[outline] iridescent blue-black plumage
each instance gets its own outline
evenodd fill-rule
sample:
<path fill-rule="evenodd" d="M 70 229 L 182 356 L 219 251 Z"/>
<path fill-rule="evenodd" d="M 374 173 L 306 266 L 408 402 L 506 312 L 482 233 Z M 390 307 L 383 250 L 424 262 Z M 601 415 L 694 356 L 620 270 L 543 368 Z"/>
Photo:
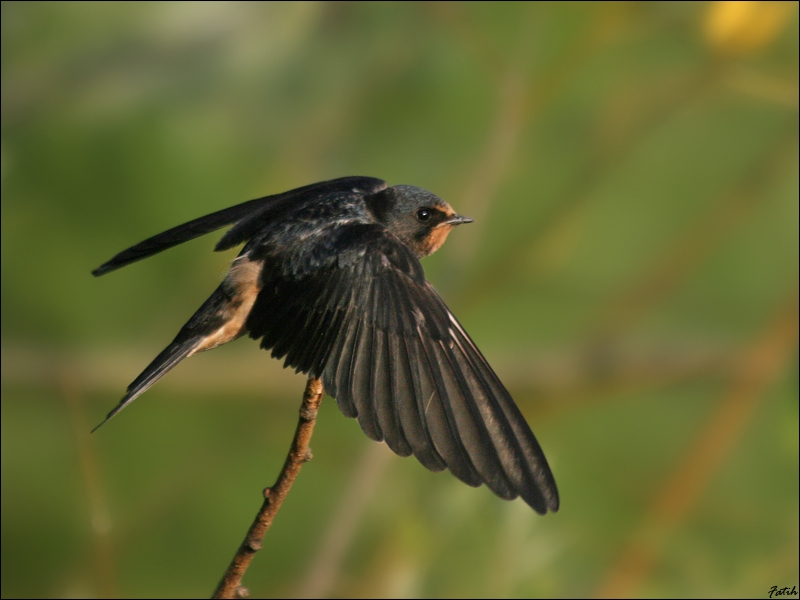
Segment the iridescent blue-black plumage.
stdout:
<path fill-rule="evenodd" d="M 455 225 L 471 221 L 454 213 L 447 203 L 427 191 L 410 186 L 388 186 L 378 178 L 350 177 L 320 183 L 241 204 L 176 227 L 125 250 L 94 272 L 97 276 L 211 231 L 233 224 L 217 245 L 217 251 L 245 243 L 227 278 L 181 330 L 171 345 L 131 384 L 125 397 L 106 419 L 111 418 L 185 357 L 247 334 L 294 369 L 322 379 L 324 387 L 347 417 L 355 417 L 369 438 L 384 442 L 400 456 L 414 455 L 431 471 L 449 470 L 472 487 L 484 483 L 502 499 L 521 497 L 539 513 L 558 510 L 559 499 L 554 480 L 543 453 L 521 413 L 490 366 L 426 278 L 419 259 L 437 250 Z"/>

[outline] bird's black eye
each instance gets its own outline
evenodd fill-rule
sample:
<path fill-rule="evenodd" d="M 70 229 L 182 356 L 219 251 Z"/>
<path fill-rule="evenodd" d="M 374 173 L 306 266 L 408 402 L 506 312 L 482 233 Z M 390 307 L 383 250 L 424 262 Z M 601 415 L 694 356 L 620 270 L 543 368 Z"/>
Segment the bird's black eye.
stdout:
<path fill-rule="evenodd" d="M 421 208 L 416 212 L 416 216 L 418 220 L 424 222 L 429 220 L 431 216 L 431 210 L 426 208 Z"/>

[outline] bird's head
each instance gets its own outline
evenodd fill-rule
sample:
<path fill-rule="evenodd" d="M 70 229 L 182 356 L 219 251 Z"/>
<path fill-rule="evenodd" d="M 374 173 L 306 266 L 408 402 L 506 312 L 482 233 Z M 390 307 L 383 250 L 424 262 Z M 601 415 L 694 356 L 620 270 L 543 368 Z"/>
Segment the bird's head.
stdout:
<path fill-rule="evenodd" d="M 451 230 L 457 225 L 473 222 L 473 219 L 456 214 L 449 204 L 429 191 L 417 187 L 405 185 L 389 187 L 366 198 L 367 207 L 375 219 L 414 251 L 419 258 L 430 255 L 442 246 Z"/>

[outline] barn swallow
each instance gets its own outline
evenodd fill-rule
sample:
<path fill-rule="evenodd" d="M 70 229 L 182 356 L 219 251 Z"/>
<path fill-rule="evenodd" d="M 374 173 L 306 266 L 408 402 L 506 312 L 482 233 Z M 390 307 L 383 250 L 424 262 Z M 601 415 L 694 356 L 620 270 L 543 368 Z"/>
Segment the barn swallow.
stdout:
<path fill-rule="evenodd" d="M 484 483 L 499 497 L 510 500 L 520 496 L 539 514 L 559 509 L 558 491 L 546 458 L 524 417 L 480 351 L 426 278 L 420 260 L 440 248 L 453 228 L 473 220 L 459 215 L 444 200 L 421 188 L 406 185 L 388 186 L 383 180 L 367 177 L 344 177 L 245 202 L 180 225 L 124 250 L 92 272 L 98 276 L 232 224 L 217 244 L 216 252 L 244 244 L 224 280 L 181 329 L 175 338 L 128 387 L 126 395 L 99 426 L 119 413 L 183 359 L 248 334 L 287 366 L 321 380 L 346 417 L 356 418 L 368 438 L 384 442 L 399 456 L 413 455 L 428 469 L 436 472 L 449 468 L 456 477 L 474 488 Z"/>

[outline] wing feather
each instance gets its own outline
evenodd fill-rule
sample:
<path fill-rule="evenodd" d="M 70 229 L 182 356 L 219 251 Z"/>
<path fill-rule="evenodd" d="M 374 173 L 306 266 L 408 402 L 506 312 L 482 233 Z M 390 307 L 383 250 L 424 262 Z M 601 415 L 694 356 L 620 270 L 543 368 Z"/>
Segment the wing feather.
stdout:
<path fill-rule="evenodd" d="M 393 399 L 395 403 L 395 408 L 405 436 L 414 455 L 425 467 L 432 471 L 437 472 L 447 468 L 447 463 L 437 451 L 430 434 L 424 415 L 424 409 L 422 393 L 418 384 L 418 377 L 409 352 L 406 338 L 401 334 L 390 334 L 389 339 L 393 381 Z"/>
<path fill-rule="evenodd" d="M 436 472 L 448 467 L 455 476 L 471 486 L 487 485 L 496 495 L 509 500 L 519 496 L 540 513 L 558 509 L 558 494 L 547 461 L 524 418 L 488 363 L 430 284 L 425 281 L 417 257 L 390 233 L 362 227 L 343 236 L 349 245 L 341 255 L 347 258 L 298 275 L 277 267 L 264 275 L 263 289 L 248 320 L 249 333 L 278 358 L 285 356 L 287 365 L 321 376 L 325 387 L 347 417 L 355 417 L 366 434 L 373 440 L 384 441 L 400 456 L 414 455 L 427 468 Z"/>
<path fill-rule="evenodd" d="M 401 456 L 408 456 L 412 454 L 412 448 L 407 440 L 396 410 L 397 403 L 402 401 L 402 397 L 396 399 L 394 395 L 395 389 L 393 383 L 393 365 L 390 352 L 391 348 L 389 339 L 390 333 L 374 327 L 372 379 L 373 384 L 371 395 L 378 423 L 387 444 L 392 451 Z"/>
<path fill-rule="evenodd" d="M 274 219 L 279 216 L 282 207 L 316 199 L 323 195 L 342 191 L 369 194 L 385 189 L 387 183 L 377 178 L 358 176 L 352 176 L 316 183 L 285 192 L 252 200 L 194 219 L 151 237 L 120 252 L 91 273 L 96 277 L 151 256 L 178 245 L 235 223 L 234 227 L 226 233 L 217 245 L 214 250 L 225 250 L 245 241 L 264 226 L 264 219 Z"/>
<path fill-rule="evenodd" d="M 353 398 L 353 394 L 351 386 L 351 375 L 353 371 L 354 356 L 357 348 L 357 344 L 361 327 L 361 320 L 356 318 L 351 318 L 348 324 L 346 332 L 343 338 L 343 345 L 341 358 L 336 371 L 336 387 L 339 393 L 335 397 L 340 408 L 345 415 L 354 419 L 358 414 Z"/>
<path fill-rule="evenodd" d="M 431 339 L 422 333 L 417 341 L 420 348 L 418 361 L 421 366 L 421 381 L 427 380 L 427 386 L 431 392 L 426 401 L 424 408 L 424 417 L 428 423 L 434 445 L 454 475 L 470 486 L 477 487 L 483 482 L 475 469 L 460 437 L 452 412 L 453 390 L 447 388 Z"/>
<path fill-rule="evenodd" d="M 472 462 L 482 479 L 493 492 L 504 499 L 512 499 L 518 496 L 506 474 L 498 454 L 498 448 L 490 432 L 486 417 L 491 417 L 491 410 L 481 411 L 481 407 L 488 408 L 492 405 L 482 385 L 476 380 L 468 366 L 462 361 L 455 350 L 445 341 L 439 341 L 437 348 L 442 366 L 441 370 L 446 379 L 451 406 L 451 413 L 464 446 L 468 453 Z"/>
<path fill-rule="evenodd" d="M 449 315 L 454 326 L 451 330 L 454 340 L 464 352 L 472 371 L 481 377 L 487 387 L 489 396 L 501 410 L 505 419 L 501 419 L 496 412 L 489 413 L 490 404 L 484 403 L 484 422 L 492 426 L 491 435 L 507 473 L 525 501 L 537 511 L 543 514 L 548 510 L 557 511 L 559 506 L 558 494 L 554 478 L 541 448 L 522 414 L 505 388 L 486 360 L 455 318 Z"/>
<path fill-rule="evenodd" d="M 351 393 L 357 413 L 357 420 L 367 436 L 376 441 L 383 441 L 383 434 L 378 424 L 371 395 L 372 381 L 373 333 L 375 329 L 361 322 L 359 329 L 359 334 L 352 360 L 351 383 Z"/>

